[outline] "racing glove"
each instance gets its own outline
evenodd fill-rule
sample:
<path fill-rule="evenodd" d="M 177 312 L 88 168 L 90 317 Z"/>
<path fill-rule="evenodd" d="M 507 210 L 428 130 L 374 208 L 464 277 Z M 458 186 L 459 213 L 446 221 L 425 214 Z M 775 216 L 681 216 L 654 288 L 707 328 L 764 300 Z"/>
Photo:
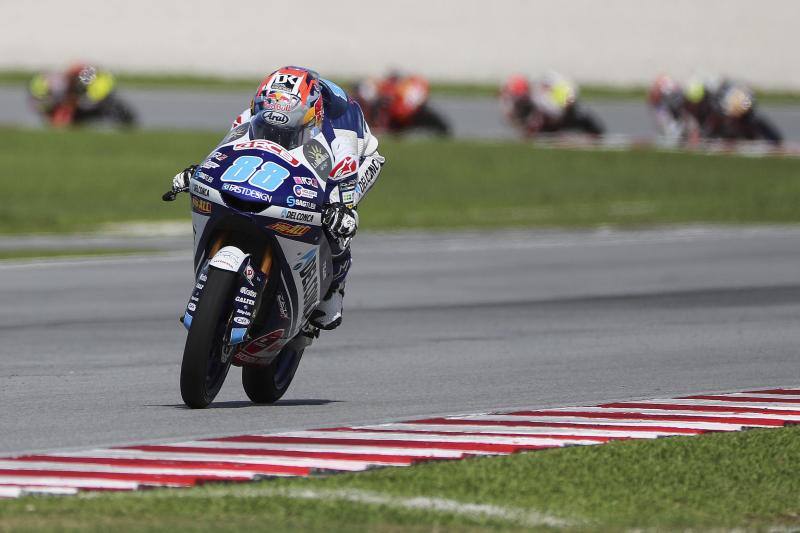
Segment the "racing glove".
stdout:
<path fill-rule="evenodd" d="M 323 213 L 322 222 L 331 234 L 339 240 L 342 247 L 346 247 L 357 231 L 359 219 L 356 211 L 349 208 L 343 203 L 336 203 L 327 205 Z"/>
<path fill-rule="evenodd" d="M 197 168 L 197 165 L 191 165 L 180 172 L 173 177 L 171 190 L 166 193 L 162 196 L 162 200 L 167 201 L 172 201 L 179 193 L 189 191 L 189 180 Z"/>

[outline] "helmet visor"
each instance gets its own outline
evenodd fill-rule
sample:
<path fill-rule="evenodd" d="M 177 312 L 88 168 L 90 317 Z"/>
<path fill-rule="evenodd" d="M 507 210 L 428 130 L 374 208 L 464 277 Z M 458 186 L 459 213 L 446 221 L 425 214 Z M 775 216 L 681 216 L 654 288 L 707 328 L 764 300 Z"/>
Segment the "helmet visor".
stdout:
<path fill-rule="evenodd" d="M 260 111 L 250 120 L 250 133 L 252 139 L 265 139 L 276 143 L 289 150 L 293 149 L 303 144 L 311 138 L 311 128 L 312 124 L 303 124 L 291 119 L 289 115 L 275 111 Z"/>

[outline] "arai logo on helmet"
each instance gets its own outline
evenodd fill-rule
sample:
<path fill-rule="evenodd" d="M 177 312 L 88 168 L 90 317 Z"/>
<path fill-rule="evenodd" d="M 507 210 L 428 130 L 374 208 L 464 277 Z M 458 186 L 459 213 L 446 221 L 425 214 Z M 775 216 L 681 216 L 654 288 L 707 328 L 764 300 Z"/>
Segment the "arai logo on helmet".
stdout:
<path fill-rule="evenodd" d="M 280 112 L 274 111 L 266 111 L 262 114 L 262 118 L 267 122 L 271 124 L 282 125 L 286 125 L 289 121 L 289 117 L 285 114 Z"/>

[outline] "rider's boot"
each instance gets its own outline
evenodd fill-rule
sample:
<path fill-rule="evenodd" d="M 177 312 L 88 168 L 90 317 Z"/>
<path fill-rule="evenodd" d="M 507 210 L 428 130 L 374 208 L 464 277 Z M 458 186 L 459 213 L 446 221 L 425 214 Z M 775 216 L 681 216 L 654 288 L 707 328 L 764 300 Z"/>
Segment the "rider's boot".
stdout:
<path fill-rule="evenodd" d="M 344 246 L 340 246 L 336 240 L 331 242 L 333 259 L 332 264 L 334 275 L 331 285 L 323 299 L 312 313 L 309 319 L 311 325 L 324 330 L 332 330 L 339 326 L 342 320 L 343 301 L 346 279 L 352 262 L 349 242 Z"/>
<path fill-rule="evenodd" d="M 309 322 L 314 326 L 320 329 L 327 330 L 333 330 L 341 324 L 342 319 L 343 301 L 345 285 L 345 280 L 338 282 L 334 282 L 329 289 L 328 292 L 317 307 L 312 313 Z"/>

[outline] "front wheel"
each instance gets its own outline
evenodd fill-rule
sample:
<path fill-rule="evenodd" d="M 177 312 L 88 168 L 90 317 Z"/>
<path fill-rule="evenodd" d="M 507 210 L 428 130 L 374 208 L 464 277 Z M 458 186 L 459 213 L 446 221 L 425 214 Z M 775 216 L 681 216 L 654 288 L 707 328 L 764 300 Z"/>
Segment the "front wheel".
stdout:
<path fill-rule="evenodd" d="M 283 348 L 278 356 L 268 365 L 264 367 L 253 367 L 243 366 L 242 371 L 242 385 L 249 399 L 256 404 L 270 404 L 275 402 L 283 396 L 292 381 L 304 351 L 303 345 L 295 339 L 290 342 Z"/>
<path fill-rule="evenodd" d="M 237 274 L 233 272 L 211 268 L 208 272 L 206 285 L 198 303 L 187 338 L 181 367 L 180 384 L 182 398 L 186 405 L 192 408 L 205 408 L 210 404 L 218 393 L 228 373 L 232 358 L 224 338 L 231 313 L 231 293 Z"/>

